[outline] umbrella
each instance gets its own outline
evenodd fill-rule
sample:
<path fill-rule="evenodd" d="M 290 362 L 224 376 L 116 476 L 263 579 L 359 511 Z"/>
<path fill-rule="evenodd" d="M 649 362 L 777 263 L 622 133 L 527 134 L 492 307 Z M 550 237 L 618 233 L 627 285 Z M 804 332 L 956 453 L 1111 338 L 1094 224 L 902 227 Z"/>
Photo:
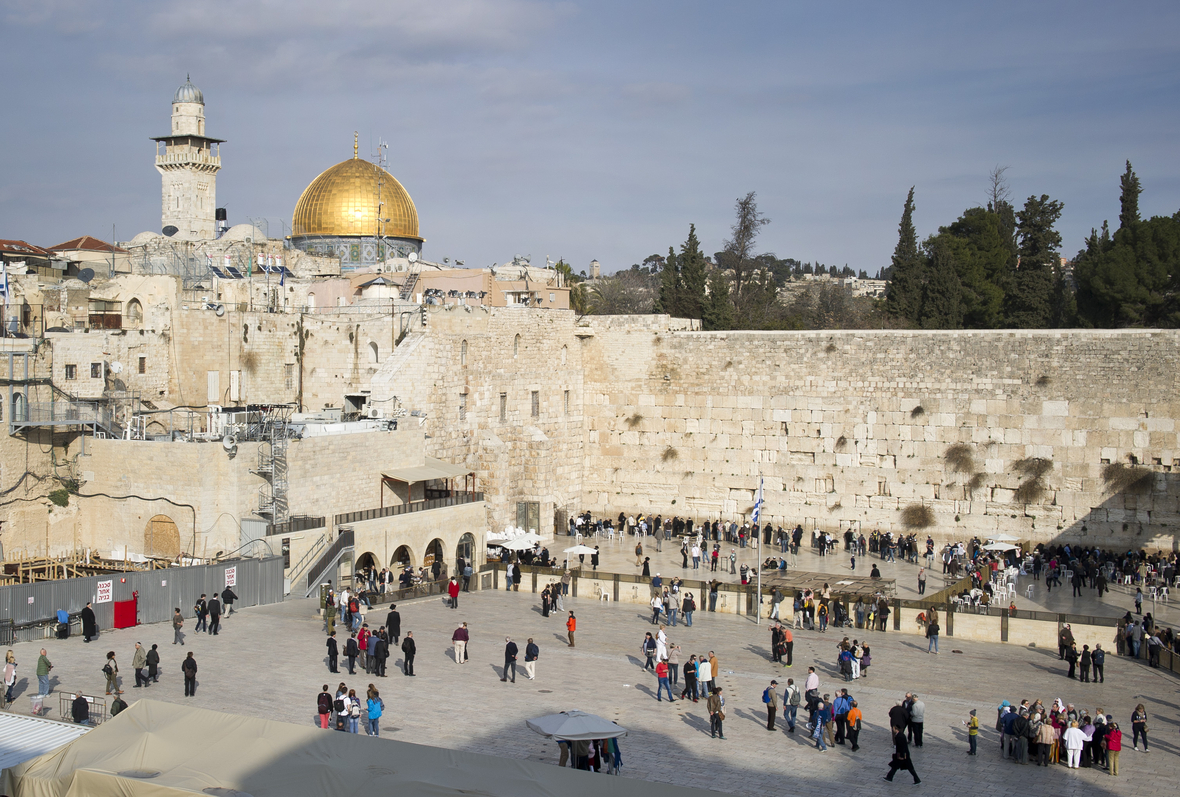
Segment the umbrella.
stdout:
<path fill-rule="evenodd" d="M 994 542 L 1001 543 L 1009 543 L 1018 542 L 1020 538 L 1013 537 L 1009 535 L 1004 534 L 1000 534 L 995 536 L 991 538 Z"/>
<path fill-rule="evenodd" d="M 573 710 L 526 720 L 526 725 L 533 731 L 546 737 L 573 741 L 615 738 L 626 736 L 628 731 L 615 723 L 593 714 L 577 710 Z"/>
<path fill-rule="evenodd" d="M 536 541 L 528 539 L 525 536 L 514 539 L 497 543 L 501 547 L 508 550 L 519 551 L 533 548 Z"/>
<path fill-rule="evenodd" d="M 997 542 L 983 546 L 983 550 L 994 551 L 1004 551 L 1015 550 L 1017 546 L 1010 543 Z"/>
<path fill-rule="evenodd" d="M 569 548 L 564 549 L 563 553 L 576 554 L 574 555 L 588 554 L 592 555 L 598 552 L 597 549 L 584 545 L 580 544 Z"/>

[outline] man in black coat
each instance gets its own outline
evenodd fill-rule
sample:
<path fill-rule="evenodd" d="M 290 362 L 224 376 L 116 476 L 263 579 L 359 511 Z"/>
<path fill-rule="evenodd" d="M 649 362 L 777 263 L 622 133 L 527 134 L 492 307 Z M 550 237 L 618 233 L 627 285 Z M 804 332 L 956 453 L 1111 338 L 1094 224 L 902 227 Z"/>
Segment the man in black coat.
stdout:
<path fill-rule="evenodd" d="M 234 613 L 233 606 L 234 601 L 238 599 L 238 597 L 228 585 L 221 594 L 221 598 L 222 602 L 226 608 L 226 614 L 227 616 Z"/>
<path fill-rule="evenodd" d="M 74 722 L 78 724 L 83 724 L 87 725 L 91 724 L 89 714 L 89 704 L 85 697 L 80 693 L 76 693 L 71 705 L 71 714 Z"/>
<path fill-rule="evenodd" d="M 208 631 L 208 625 L 207 621 L 208 615 L 208 610 L 206 600 L 206 594 L 203 593 L 194 606 L 194 614 L 197 620 L 196 626 L 193 632 L 198 633 L 204 630 Z"/>
<path fill-rule="evenodd" d="M 208 633 L 212 635 L 218 635 L 220 626 L 220 618 L 222 609 L 221 604 L 216 595 L 212 599 L 208 601 L 207 607 L 209 615 Z"/>
<path fill-rule="evenodd" d="M 186 658 L 182 664 L 182 670 L 184 677 L 185 696 L 195 696 L 197 665 L 195 661 L 193 652 L 189 652 Z"/>
<path fill-rule="evenodd" d="M 401 643 L 401 647 L 403 654 L 403 674 L 406 676 L 413 676 L 413 662 L 416 651 L 416 645 L 412 636 L 412 632 L 407 632 L 405 640 Z"/>
<path fill-rule="evenodd" d="M 354 631 L 346 642 L 345 647 L 345 654 L 348 660 L 348 664 L 349 674 L 355 674 L 355 662 L 356 658 L 359 654 L 359 648 L 356 637 L 356 633 Z"/>
<path fill-rule="evenodd" d="M 400 614 L 396 610 L 396 605 L 391 603 L 385 626 L 386 630 L 394 645 L 398 644 L 401 636 L 400 625 Z"/>
<path fill-rule="evenodd" d="M 518 646 L 512 641 L 510 637 L 506 637 L 505 657 L 503 675 L 501 681 L 506 683 L 509 679 L 508 673 L 511 669 L 511 682 L 515 684 L 516 668 L 516 663 L 518 652 Z"/>
<path fill-rule="evenodd" d="M 892 730 L 895 749 L 888 774 L 883 778 L 887 781 L 892 782 L 894 775 L 899 769 L 909 771 L 913 778 L 914 785 L 921 782 L 914 768 L 905 734 L 902 728 L 894 726 Z"/>
<path fill-rule="evenodd" d="M 375 675 L 379 677 L 386 677 L 386 662 L 389 656 L 389 651 L 388 642 L 385 637 L 384 629 L 379 629 L 378 633 L 371 637 L 370 642 L 370 656 L 374 659 L 375 669 Z"/>
<path fill-rule="evenodd" d="M 80 614 L 83 633 L 83 641 L 89 644 L 90 638 L 98 636 L 97 622 L 95 614 L 91 606 L 91 602 L 87 602 Z"/>
<path fill-rule="evenodd" d="M 338 673 L 338 668 L 337 664 L 339 651 L 336 638 L 336 633 L 334 630 L 327 639 L 326 644 L 328 655 L 328 664 L 330 673 Z"/>
<path fill-rule="evenodd" d="M 896 705 L 889 710 L 890 726 L 900 731 L 904 732 L 909 722 L 909 710 L 903 701 L 898 701 Z M 907 692 L 907 701 L 910 696 Z"/>

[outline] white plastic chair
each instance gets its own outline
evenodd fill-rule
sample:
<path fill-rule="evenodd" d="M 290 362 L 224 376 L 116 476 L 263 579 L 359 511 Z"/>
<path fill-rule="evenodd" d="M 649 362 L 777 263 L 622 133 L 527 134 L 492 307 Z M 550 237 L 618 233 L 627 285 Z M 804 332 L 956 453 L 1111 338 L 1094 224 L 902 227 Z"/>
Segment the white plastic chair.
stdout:
<path fill-rule="evenodd" d="M 1034 585 L 1029 584 L 1026 590 L 1028 600 L 1033 600 L 1034 589 Z"/>
<path fill-rule="evenodd" d="M 1016 594 L 1016 585 L 1010 582 L 1007 587 L 1007 593 L 1010 598 L 1015 598 Z"/>

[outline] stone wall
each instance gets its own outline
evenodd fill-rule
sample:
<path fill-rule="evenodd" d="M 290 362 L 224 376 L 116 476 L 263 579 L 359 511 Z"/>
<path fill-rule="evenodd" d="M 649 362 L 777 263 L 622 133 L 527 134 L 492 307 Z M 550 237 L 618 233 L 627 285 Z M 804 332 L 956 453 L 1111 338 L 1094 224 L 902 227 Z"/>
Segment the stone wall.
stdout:
<path fill-rule="evenodd" d="M 583 498 L 592 511 L 606 515 L 637 511 L 730 519 L 750 516 L 760 475 L 765 479 L 765 518 L 776 524 L 905 531 L 901 509 L 917 504 L 933 509 L 934 525 L 916 530 L 943 540 L 1004 532 L 1029 540 L 1082 539 L 1102 545 L 1172 546 L 1180 514 L 1180 444 L 1176 428 L 1180 333 L 1168 331 L 1083 331 L 703 333 L 674 332 L 589 318 L 585 322 L 593 334 L 581 338 L 585 388 L 586 444 Z M 1133 461 L 1153 471 L 1144 493 L 1113 493 L 1105 477 L 1107 464 Z M 1047 460 L 1048 471 L 1034 480 L 1035 459 Z"/>

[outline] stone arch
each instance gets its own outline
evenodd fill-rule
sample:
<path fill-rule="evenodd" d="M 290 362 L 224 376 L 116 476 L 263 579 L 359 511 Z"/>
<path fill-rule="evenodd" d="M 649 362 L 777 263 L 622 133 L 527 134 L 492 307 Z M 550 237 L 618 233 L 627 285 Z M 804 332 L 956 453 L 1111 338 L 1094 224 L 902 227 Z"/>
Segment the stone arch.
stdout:
<path fill-rule="evenodd" d="M 460 536 L 456 549 L 456 565 L 461 558 L 465 563 L 475 566 L 475 536 L 468 532 Z"/>
<path fill-rule="evenodd" d="M 514 358 L 518 356 L 520 347 L 521 339 L 521 334 L 516 334 L 514 338 L 513 347 L 513 356 Z"/>
<path fill-rule="evenodd" d="M 365 552 L 356 559 L 354 570 L 359 572 L 370 566 L 379 572 L 380 568 L 378 561 L 373 553 L 369 552 Z"/>
<path fill-rule="evenodd" d="M 370 364 L 379 364 L 379 349 L 378 344 L 374 341 L 370 341 L 368 345 L 369 357 Z"/>
<path fill-rule="evenodd" d="M 133 298 L 127 303 L 125 326 L 128 328 L 138 328 L 142 325 L 143 317 L 143 311 L 141 302 L 137 298 Z"/>
<path fill-rule="evenodd" d="M 436 560 L 445 563 L 444 545 L 441 539 L 435 538 L 427 545 L 423 559 L 423 566 L 430 568 Z"/>
<path fill-rule="evenodd" d="M 307 296 L 307 306 L 309 310 L 314 311 L 316 307 L 316 294 L 313 292 L 309 292 Z"/>
<path fill-rule="evenodd" d="M 25 396 L 20 392 L 15 392 L 12 397 L 11 420 L 14 422 L 22 422 L 27 420 L 27 406 Z"/>
<path fill-rule="evenodd" d="M 144 556 L 174 559 L 180 554 L 180 541 L 179 530 L 175 522 L 168 516 L 162 514 L 154 516 L 150 519 L 144 532 Z"/>
<path fill-rule="evenodd" d="M 401 545 L 395 551 L 390 561 L 390 568 L 396 568 L 403 569 L 413 565 L 413 557 L 412 550 L 406 545 Z"/>
<path fill-rule="evenodd" d="M 466 367 L 467 363 L 468 343 L 465 338 L 461 343 L 461 351 L 460 353 L 461 367 Z"/>

